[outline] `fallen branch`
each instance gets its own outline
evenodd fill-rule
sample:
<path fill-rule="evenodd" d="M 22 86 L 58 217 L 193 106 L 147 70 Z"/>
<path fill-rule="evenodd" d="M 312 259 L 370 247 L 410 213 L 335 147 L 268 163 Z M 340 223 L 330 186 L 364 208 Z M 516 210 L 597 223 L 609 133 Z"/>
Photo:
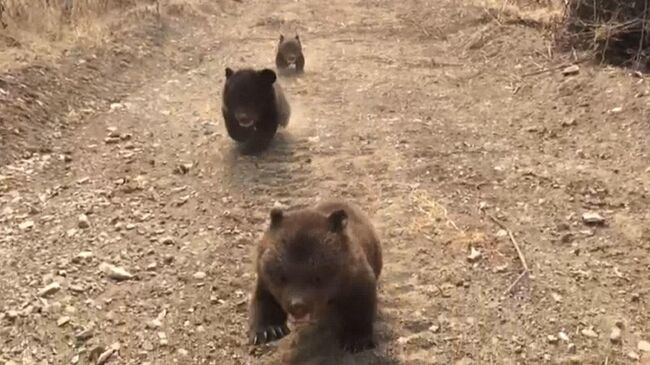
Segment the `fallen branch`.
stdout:
<path fill-rule="evenodd" d="M 510 293 L 514 287 L 518 284 L 520 280 L 524 278 L 529 273 L 528 270 L 525 270 L 521 272 L 521 274 L 515 280 L 502 294 L 502 296 L 504 296 Z"/>
<path fill-rule="evenodd" d="M 518 255 L 518 257 L 523 267 L 523 270 L 517 278 L 506 290 L 502 295 L 503 296 L 510 293 L 519 282 L 522 279 L 529 273 L 529 268 L 524 255 L 520 248 L 520 247 L 512 232 L 505 224 L 495 217 L 489 213 L 485 212 L 486 215 L 496 224 L 507 232 L 510 239 Z"/>
<path fill-rule="evenodd" d="M 585 62 L 590 59 L 585 57 L 572 62 L 567 62 L 554 67 L 548 68 L 527 73 L 519 76 L 523 78 L 537 75 L 549 72 L 557 71 L 558 70 L 563 69 L 572 65 L 577 65 Z"/>
<path fill-rule="evenodd" d="M 525 271 L 529 271 L 529 269 L 527 263 L 518 243 L 514 237 L 514 236 L 511 230 L 502 222 L 492 215 L 488 213 L 486 213 L 489 218 L 503 229 L 506 230 L 512 243 L 516 250 L 523 267 L 524 267 Z"/>

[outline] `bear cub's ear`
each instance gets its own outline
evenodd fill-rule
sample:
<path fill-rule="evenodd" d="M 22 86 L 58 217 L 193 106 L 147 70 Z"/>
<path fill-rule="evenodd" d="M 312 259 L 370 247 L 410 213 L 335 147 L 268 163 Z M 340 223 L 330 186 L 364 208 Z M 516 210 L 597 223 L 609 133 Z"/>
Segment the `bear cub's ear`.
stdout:
<path fill-rule="evenodd" d="M 285 39 L 283 34 L 280 34 L 279 42 L 282 43 L 284 40 Z"/>
<path fill-rule="evenodd" d="M 234 73 L 234 72 L 230 67 L 226 67 L 225 71 L 225 75 L 227 79 L 231 77 Z"/>
<path fill-rule="evenodd" d="M 258 73 L 262 81 L 266 84 L 271 85 L 275 82 L 277 77 L 275 72 L 272 70 L 267 68 L 262 70 Z"/>
<path fill-rule="evenodd" d="M 270 214 L 270 224 L 271 228 L 278 228 L 282 222 L 283 218 L 283 213 L 282 209 L 278 208 L 272 208 Z"/>
<path fill-rule="evenodd" d="M 338 233 L 342 232 L 345 228 L 347 224 L 348 214 L 342 209 L 333 211 L 328 217 L 329 227 L 330 231 Z"/>

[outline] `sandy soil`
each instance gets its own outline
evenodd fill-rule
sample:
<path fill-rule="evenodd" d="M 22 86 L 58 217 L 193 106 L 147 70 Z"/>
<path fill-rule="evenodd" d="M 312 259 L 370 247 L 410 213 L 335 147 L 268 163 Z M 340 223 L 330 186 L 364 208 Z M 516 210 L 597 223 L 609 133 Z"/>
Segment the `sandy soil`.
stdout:
<path fill-rule="evenodd" d="M 348 0 L 283 2 L 263 0 L 204 7 L 200 13 L 168 15 L 163 26 L 146 17 L 139 26 L 122 31 L 99 49 L 77 48 L 54 62 L 13 68 L 0 76 L 0 359 L 5 364 L 96 364 L 98 357 L 110 364 L 650 364 L 650 338 L 650 143 L 650 88 L 646 80 L 621 70 L 581 65 L 578 74 L 565 76 L 560 69 L 525 76 L 558 63 L 549 56 L 549 34 L 534 24 L 495 18 L 481 6 L 450 0 Z M 252 250 L 273 204 L 305 205 L 324 197 L 344 197 L 355 201 L 370 212 L 383 238 L 385 270 L 381 277 L 377 349 L 354 356 L 339 353 L 326 331 L 315 329 L 254 350 L 246 345 L 246 304 L 253 279 Z M 305 47 L 306 72 L 301 78 L 280 78 L 294 111 L 288 129 L 279 133 L 271 149 L 259 157 L 242 157 L 226 134 L 219 110 L 225 66 L 272 67 L 277 37 L 298 30 Z M 509 231 L 524 255 L 530 273 L 509 289 L 523 270 Z M 128 271 L 126 280 L 110 279 L 106 263 Z M 596 213 L 603 220 L 589 225 L 582 216 Z"/>

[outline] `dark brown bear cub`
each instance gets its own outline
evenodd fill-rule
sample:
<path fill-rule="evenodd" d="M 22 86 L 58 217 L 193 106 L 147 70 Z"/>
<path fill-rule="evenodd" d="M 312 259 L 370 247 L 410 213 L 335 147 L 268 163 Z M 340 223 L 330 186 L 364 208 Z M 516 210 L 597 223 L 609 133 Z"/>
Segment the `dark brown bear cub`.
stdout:
<path fill-rule="evenodd" d="M 298 34 L 294 35 L 296 37 L 286 38 L 281 33 L 278 45 L 276 56 L 276 66 L 278 71 L 285 72 L 292 66 L 294 66 L 297 73 L 304 73 L 305 60 L 302 48 L 302 44 Z"/>
<path fill-rule="evenodd" d="M 276 73 L 270 69 L 257 70 L 246 68 L 235 71 L 230 68 L 226 68 L 225 73 L 226 78 L 223 91 L 222 112 L 228 134 L 233 139 L 242 144 L 245 153 L 253 153 L 261 151 L 268 146 L 276 133 L 279 126 L 286 127 L 289 121 L 291 110 L 288 102 L 277 80 Z"/>
<path fill-rule="evenodd" d="M 352 353 L 374 348 L 373 327 L 376 311 L 377 293 L 376 284 L 382 269 L 382 253 L 379 239 L 368 217 L 357 207 L 344 201 L 325 201 L 313 207 L 283 211 L 274 207 L 270 214 L 270 223 L 258 246 L 256 262 L 257 280 L 250 309 L 250 341 L 254 344 L 261 344 L 279 339 L 288 334 L 287 319 L 297 325 L 317 322 L 324 319 L 336 318 L 342 348 Z"/>

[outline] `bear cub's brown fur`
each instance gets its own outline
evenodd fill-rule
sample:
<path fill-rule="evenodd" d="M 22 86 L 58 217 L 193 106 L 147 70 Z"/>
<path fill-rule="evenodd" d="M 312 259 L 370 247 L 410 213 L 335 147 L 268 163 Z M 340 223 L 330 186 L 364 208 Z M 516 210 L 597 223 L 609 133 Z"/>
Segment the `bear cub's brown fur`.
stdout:
<path fill-rule="evenodd" d="M 261 344 L 280 339 L 289 333 L 288 320 L 297 325 L 317 322 L 325 319 L 336 318 L 342 348 L 352 353 L 374 348 L 373 329 L 377 303 L 377 281 L 382 269 L 382 252 L 378 236 L 369 218 L 356 206 L 347 202 L 329 200 L 308 208 L 285 210 L 273 208 L 270 213 L 270 223 L 258 245 L 256 263 L 257 279 L 251 304 L 249 338 L 252 344 Z"/>
<path fill-rule="evenodd" d="M 299 35 L 297 34 L 293 37 L 286 38 L 281 33 L 276 52 L 276 66 L 279 72 L 286 73 L 292 65 L 295 67 L 295 72 L 299 74 L 304 73 L 305 59 L 303 52 L 302 45 Z"/>

